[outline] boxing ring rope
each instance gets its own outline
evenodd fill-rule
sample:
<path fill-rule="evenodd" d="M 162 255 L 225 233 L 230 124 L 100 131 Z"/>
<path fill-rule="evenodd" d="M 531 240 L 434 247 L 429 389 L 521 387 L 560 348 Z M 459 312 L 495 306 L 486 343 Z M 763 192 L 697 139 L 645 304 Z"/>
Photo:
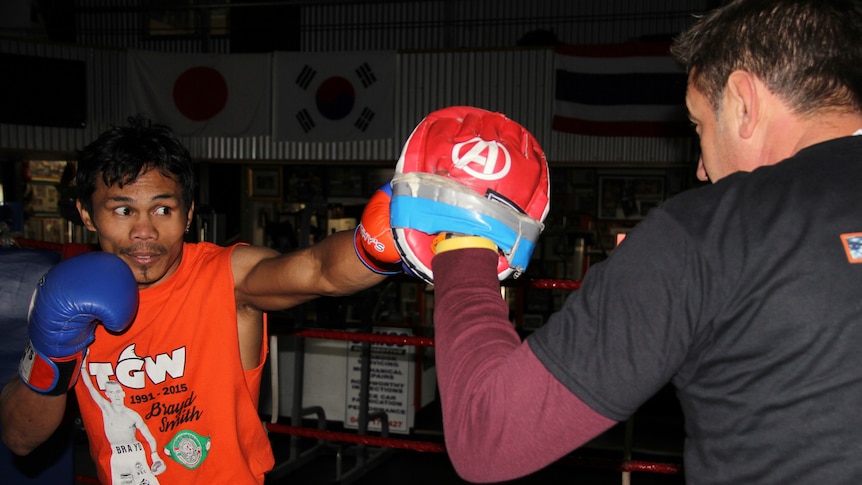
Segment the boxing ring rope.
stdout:
<path fill-rule="evenodd" d="M 565 280 L 543 279 L 534 279 L 529 282 L 529 287 L 539 289 L 548 289 L 552 290 L 556 289 L 571 290 L 576 290 L 580 288 L 581 284 L 580 280 Z"/>
<path fill-rule="evenodd" d="M 329 441 L 333 441 L 423 452 L 446 453 L 445 446 L 441 443 L 402 439 L 397 439 L 363 435 L 358 435 L 354 433 L 316 430 L 304 427 L 267 423 L 266 428 L 272 432 L 295 435 L 310 438 L 321 438 Z M 674 475 L 681 473 L 681 467 L 675 464 L 633 460 L 608 460 L 577 458 L 565 458 L 566 463 L 592 468 L 602 468 L 625 472 L 645 472 L 659 474 Z"/>
<path fill-rule="evenodd" d="M 55 251 L 61 254 L 61 258 L 64 259 L 88 252 L 96 250 L 98 246 L 94 244 L 84 243 L 58 243 L 17 237 L 12 239 L 16 245 L 21 248 L 38 249 Z"/>
<path fill-rule="evenodd" d="M 367 410 L 367 393 L 360 396 L 360 424 L 358 432 L 341 432 L 324 430 L 320 417 L 317 429 L 307 427 L 280 424 L 276 422 L 278 412 L 277 377 L 273 380 L 273 404 L 272 421 L 264 424 L 269 432 L 316 439 L 319 447 L 325 441 L 353 444 L 363 448 L 369 446 L 390 450 L 400 449 L 419 452 L 446 453 L 445 446 L 441 443 L 388 437 L 385 414 L 372 416 Z M 362 368 L 363 372 L 360 388 L 367 391 L 370 362 L 370 344 L 407 345 L 419 347 L 434 347 L 434 338 L 403 335 L 395 335 L 336 330 L 304 329 L 288 334 L 299 342 L 307 338 L 363 342 Z M 565 463 L 579 467 L 620 471 L 623 485 L 630 483 L 630 473 L 636 472 L 671 475 L 681 474 L 682 466 L 674 464 L 631 459 L 630 427 L 628 427 L 623 459 L 618 460 L 571 457 L 564 458 Z M 581 281 L 571 280 L 535 279 L 520 285 L 538 289 L 561 290 L 578 290 L 581 285 Z M 310 450 L 305 460 L 291 449 L 291 460 L 276 466 L 292 470 L 313 458 L 316 450 Z M 300 402 L 295 401 L 302 388 L 302 376 L 298 375 L 295 382 L 294 407 L 291 424 L 301 422 L 301 416 L 296 413 Z M 366 435 L 369 419 L 381 419 L 382 427 L 381 436 Z M 270 355 L 277 355 L 277 340 L 274 335 L 271 339 Z M 361 460 L 352 471 L 360 474 L 366 471 L 357 469 L 367 465 Z M 340 473 L 340 459 L 337 478 L 348 480 L 354 478 Z M 302 353 L 297 348 L 297 365 L 301 367 Z M 308 415 L 308 408 L 298 414 Z M 295 374 L 302 372 L 295 368 Z"/>
<path fill-rule="evenodd" d="M 434 339 L 425 337 L 418 337 L 403 335 L 386 335 L 371 333 L 365 333 L 331 330 L 321 330 L 312 329 L 308 330 L 302 330 L 295 333 L 291 333 L 290 336 L 299 337 L 339 340 L 397 345 L 425 346 L 430 347 L 434 345 Z"/>
<path fill-rule="evenodd" d="M 388 448 L 409 450 L 421 452 L 430 452 L 445 453 L 445 447 L 440 443 L 382 437 L 367 435 L 359 435 L 355 433 L 329 431 L 272 423 L 266 423 L 266 428 L 270 431 L 285 434 L 295 435 L 310 438 L 319 438 L 324 440 Z"/>

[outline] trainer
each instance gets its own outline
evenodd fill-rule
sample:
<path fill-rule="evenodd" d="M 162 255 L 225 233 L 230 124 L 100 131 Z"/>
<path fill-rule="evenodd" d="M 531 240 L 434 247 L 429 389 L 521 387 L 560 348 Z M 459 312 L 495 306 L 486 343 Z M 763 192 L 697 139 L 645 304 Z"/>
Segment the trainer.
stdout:
<path fill-rule="evenodd" d="M 509 321 L 509 308 L 501 297 L 497 275 L 498 251 L 477 238 L 438 248 L 433 260 L 435 348 L 447 451 L 459 474 L 475 483 L 510 480 L 545 467 L 629 416 L 670 381 L 676 388 L 685 417 L 684 475 L 687 484 L 857 484 L 862 476 L 862 249 L 862 4 L 854 0 L 734 0 L 708 14 L 673 43 L 672 53 L 688 70 L 687 108 L 701 147 L 698 176 L 712 184 L 680 194 L 650 212 L 604 262 L 590 268 L 580 287 L 541 328 L 522 342 Z"/>

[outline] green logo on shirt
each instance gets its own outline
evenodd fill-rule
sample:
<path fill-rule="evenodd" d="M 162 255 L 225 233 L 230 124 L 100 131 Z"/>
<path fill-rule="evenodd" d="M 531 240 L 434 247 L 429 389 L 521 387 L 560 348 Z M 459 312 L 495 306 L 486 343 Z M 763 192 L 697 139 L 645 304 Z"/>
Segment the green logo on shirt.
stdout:
<path fill-rule="evenodd" d="M 205 460 L 211 445 L 210 437 L 203 437 L 192 431 L 186 430 L 182 430 L 175 435 L 164 449 L 165 454 L 190 470 L 197 468 Z"/>

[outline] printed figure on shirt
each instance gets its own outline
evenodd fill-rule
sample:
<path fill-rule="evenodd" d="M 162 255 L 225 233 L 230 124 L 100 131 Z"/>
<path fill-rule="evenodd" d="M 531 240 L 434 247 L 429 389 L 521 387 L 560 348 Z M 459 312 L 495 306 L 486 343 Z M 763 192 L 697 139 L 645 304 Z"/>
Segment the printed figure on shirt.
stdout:
<path fill-rule="evenodd" d="M 132 483 L 138 485 L 151 484 L 160 484 L 155 476 L 164 472 L 166 467 L 165 462 L 159 457 L 157 443 L 141 415 L 125 405 L 126 392 L 121 384 L 113 380 L 108 380 L 98 383 L 99 389 L 96 389 L 89 374 L 85 373 L 82 379 L 94 400 L 98 403 L 102 411 L 105 435 L 113 450 L 110 462 L 111 475 L 115 483 Z M 149 465 L 146 450 L 143 443 L 136 437 L 139 432 L 147 444 L 153 463 Z M 101 397 L 100 388 L 105 394 L 106 398 Z M 86 370 L 86 358 L 84 364 Z"/>

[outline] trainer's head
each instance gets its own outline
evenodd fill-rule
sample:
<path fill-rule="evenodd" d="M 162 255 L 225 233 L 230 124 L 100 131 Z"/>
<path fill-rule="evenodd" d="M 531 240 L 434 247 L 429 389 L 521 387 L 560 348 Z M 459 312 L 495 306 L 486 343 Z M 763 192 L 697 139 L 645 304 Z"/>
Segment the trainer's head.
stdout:
<path fill-rule="evenodd" d="M 93 209 L 92 197 L 100 177 L 102 182 L 109 187 L 116 185 L 120 187 L 134 183 L 141 174 L 149 170 L 158 170 L 161 174 L 174 180 L 180 188 L 186 210 L 190 208 L 194 200 L 195 182 L 190 154 L 168 126 L 152 123 L 140 116 L 128 118 L 128 125 L 112 128 L 102 134 L 93 142 L 80 151 L 76 179 L 78 198 L 85 209 L 91 213 Z"/>
<path fill-rule="evenodd" d="M 862 125 L 862 20 L 862 7 L 857 0 L 732 0 L 724 6 L 710 12 L 673 42 L 671 53 L 677 61 L 685 66 L 689 75 L 686 99 L 690 119 L 699 138 L 700 150 L 697 172 L 699 180 L 715 182 L 731 174 L 781 162 L 807 146 L 851 134 Z"/>
<path fill-rule="evenodd" d="M 671 48 L 671 54 L 690 73 L 690 84 L 704 94 L 714 110 L 718 112 L 723 91 L 732 72 L 742 70 L 757 76 L 768 88 L 798 114 L 824 109 L 862 110 L 862 4 L 857 0 L 735 0 L 708 13 L 689 30 L 676 38 Z"/>

